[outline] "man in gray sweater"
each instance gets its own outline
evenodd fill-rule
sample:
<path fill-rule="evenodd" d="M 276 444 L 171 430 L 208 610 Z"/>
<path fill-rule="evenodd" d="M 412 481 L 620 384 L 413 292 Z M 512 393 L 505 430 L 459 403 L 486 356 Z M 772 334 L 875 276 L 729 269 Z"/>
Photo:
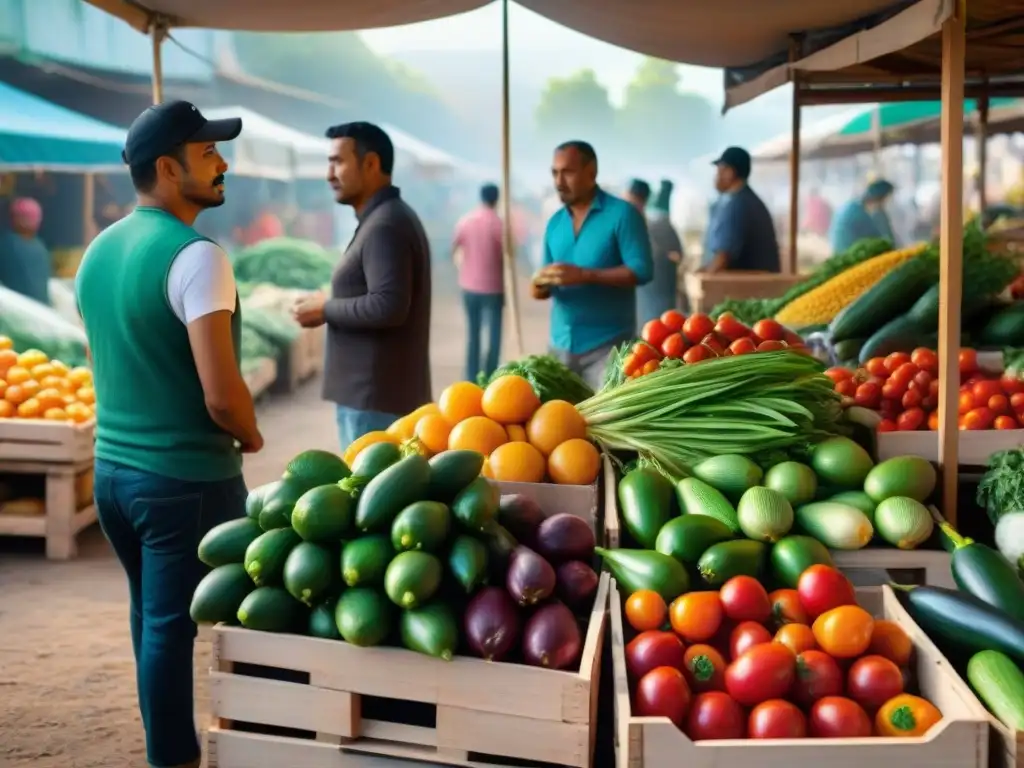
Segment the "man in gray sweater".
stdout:
<path fill-rule="evenodd" d="M 325 399 L 335 402 L 341 449 L 368 432 L 386 429 L 394 420 L 431 400 L 429 345 L 431 302 L 431 267 L 428 240 L 417 214 L 403 201 L 391 178 L 394 162 L 394 147 L 388 135 L 378 126 L 363 121 L 330 127 L 325 134 L 331 141 L 327 179 L 339 203 L 353 207 L 358 220 L 357 230 L 333 274 L 330 299 L 318 292 L 298 301 L 292 312 L 302 327 L 312 328 L 327 323 L 327 340 L 323 392 Z"/>

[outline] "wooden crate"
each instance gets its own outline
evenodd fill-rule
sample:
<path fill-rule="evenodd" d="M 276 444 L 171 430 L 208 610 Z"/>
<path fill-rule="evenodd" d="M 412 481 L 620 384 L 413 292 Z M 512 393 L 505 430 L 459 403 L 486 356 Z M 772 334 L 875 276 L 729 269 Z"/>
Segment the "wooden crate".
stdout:
<path fill-rule="evenodd" d="M 277 361 L 271 358 L 264 358 L 259 361 L 259 365 L 252 370 L 245 378 L 248 387 L 253 398 L 255 399 L 266 393 L 277 378 Z"/>
<path fill-rule="evenodd" d="M 923 738 L 810 739 L 762 741 L 748 740 L 721 740 L 694 742 L 665 718 L 633 716 L 626 668 L 621 599 L 613 580 L 611 588 L 610 616 L 615 706 L 616 768 L 750 768 L 789 768 L 804 765 L 832 768 L 987 768 L 989 724 L 975 697 L 966 695 L 952 684 L 959 676 L 900 605 L 890 588 L 873 589 L 858 591 L 858 598 L 867 610 L 898 622 L 909 634 L 916 649 L 917 674 L 922 693 L 941 710 L 946 718 Z"/>
<path fill-rule="evenodd" d="M 780 297 L 794 285 L 804 280 L 806 275 L 778 274 L 763 272 L 731 272 L 727 271 L 713 274 L 690 272 L 685 275 L 685 290 L 693 312 L 708 312 L 716 305 L 726 299 L 773 298 Z"/>
<path fill-rule="evenodd" d="M 93 454 L 95 427 L 94 421 L 79 425 L 75 424 L 32 419 L 0 419 L 0 461 L 75 463 L 91 461 Z"/>
<path fill-rule="evenodd" d="M 579 672 L 557 671 L 459 656 L 447 662 L 398 648 L 360 648 L 343 642 L 292 635 L 264 633 L 220 625 L 214 628 L 210 692 L 213 721 L 208 737 L 209 768 L 353 768 L 368 765 L 367 755 L 460 766 L 551 764 L 587 768 L 591 765 L 596 723 L 601 657 L 606 625 L 609 578 L 605 573 L 600 582 L 584 644 Z M 284 680 L 246 675 L 240 665 L 260 665 Z M 416 724 L 396 722 L 397 711 L 414 709 Z"/>
<path fill-rule="evenodd" d="M 990 456 L 999 451 L 1017 448 L 1024 446 L 1024 429 L 1008 430 L 959 431 L 958 465 L 962 466 L 983 467 L 987 465 Z M 876 435 L 877 452 L 879 461 L 898 456 L 915 455 L 937 463 L 939 457 L 938 433 L 934 431 L 880 433 Z"/>

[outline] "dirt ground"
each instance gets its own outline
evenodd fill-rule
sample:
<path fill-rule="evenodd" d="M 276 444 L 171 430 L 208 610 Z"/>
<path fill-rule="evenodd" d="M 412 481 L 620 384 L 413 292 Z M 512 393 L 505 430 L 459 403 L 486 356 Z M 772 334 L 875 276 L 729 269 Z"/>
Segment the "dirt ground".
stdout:
<path fill-rule="evenodd" d="M 0 539 L 0 768 L 140 768 L 146 765 L 143 733 L 135 699 L 133 662 L 129 635 L 127 586 L 118 564 L 97 525 L 81 534 L 79 558 L 67 563 L 46 562 L 41 541 Z M 319 381 L 314 379 L 290 396 L 280 396 L 261 404 L 258 415 L 267 446 L 261 454 L 246 459 L 245 476 L 250 487 L 275 479 L 289 457 L 306 448 L 338 449 L 333 412 L 319 397 Z M 435 393 L 462 375 L 465 334 L 461 303 L 450 289 L 435 292 L 432 332 L 432 357 Z M 547 338 L 547 307 L 530 300 L 524 286 L 519 292 L 526 352 L 542 352 Z M 209 719 L 206 674 L 209 664 L 209 643 L 199 640 L 196 652 L 197 722 L 202 729 Z M 505 359 L 513 352 L 506 324 Z"/>

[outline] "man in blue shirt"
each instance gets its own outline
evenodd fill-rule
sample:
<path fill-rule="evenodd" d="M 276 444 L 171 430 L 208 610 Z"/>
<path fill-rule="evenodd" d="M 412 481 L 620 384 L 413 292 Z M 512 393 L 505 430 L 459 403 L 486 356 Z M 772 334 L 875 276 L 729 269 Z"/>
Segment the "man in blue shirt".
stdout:
<path fill-rule="evenodd" d="M 553 298 L 550 337 L 551 352 L 596 389 L 601 386 L 609 356 L 616 346 L 634 337 L 636 310 L 636 287 L 651 281 L 653 269 L 650 242 L 643 217 L 634 206 L 601 190 L 597 183 L 597 159 L 592 145 L 582 141 L 569 141 L 556 148 L 552 169 L 555 188 L 564 207 L 552 216 L 546 228 L 542 268 L 533 279 L 533 296 L 538 299 Z"/>
<path fill-rule="evenodd" d="M 42 208 L 36 200 L 29 198 L 18 198 L 11 203 L 10 210 L 11 229 L 7 232 L 0 231 L 0 284 L 43 304 L 50 306 L 49 285 L 52 270 L 50 253 L 38 235 L 42 219 Z"/>
<path fill-rule="evenodd" d="M 856 241 L 865 238 L 884 238 L 896 245 L 891 223 L 885 209 L 885 205 L 894 193 L 894 186 L 883 178 L 870 183 L 862 196 L 846 204 L 835 217 L 829 233 L 830 242 L 834 255 L 848 250 Z"/>
<path fill-rule="evenodd" d="M 747 151 L 738 147 L 728 147 L 714 163 L 716 170 L 715 186 L 721 196 L 713 205 L 704 244 L 703 264 L 699 271 L 709 273 L 724 271 L 758 271 L 780 273 L 779 246 L 772 217 L 764 203 L 748 184 L 751 168 L 751 157 Z"/>

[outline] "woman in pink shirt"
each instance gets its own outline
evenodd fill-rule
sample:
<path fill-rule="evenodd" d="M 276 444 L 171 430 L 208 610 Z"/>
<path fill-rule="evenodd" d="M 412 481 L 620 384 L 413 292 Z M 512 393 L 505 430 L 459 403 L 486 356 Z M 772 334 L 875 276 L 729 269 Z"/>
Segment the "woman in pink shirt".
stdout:
<path fill-rule="evenodd" d="M 496 184 L 486 184 L 480 189 L 481 205 L 463 217 L 455 227 L 454 250 L 467 318 L 468 333 L 466 379 L 474 382 L 481 372 L 488 376 L 498 367 L 502 335 L 502 313 L 504 305 L 502 223 L 496 211 L 499 193 Z M 483 368 L 481 368 L 481 336 L 485 322 L 488 327 L 488 347 Z"/>

